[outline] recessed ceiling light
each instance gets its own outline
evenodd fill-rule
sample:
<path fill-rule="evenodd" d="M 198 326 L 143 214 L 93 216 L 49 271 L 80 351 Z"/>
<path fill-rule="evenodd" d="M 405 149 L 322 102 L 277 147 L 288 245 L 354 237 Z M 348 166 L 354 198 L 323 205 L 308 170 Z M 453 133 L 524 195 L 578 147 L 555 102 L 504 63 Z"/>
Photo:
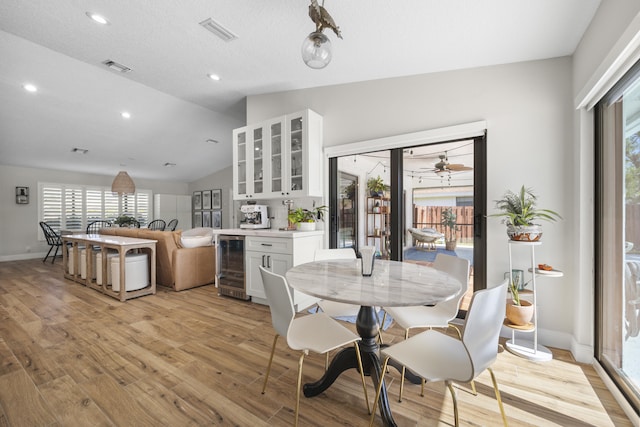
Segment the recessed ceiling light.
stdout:
<path fill-rule="evenodd" d="M 215 81 L 219 81 L 221 77 L 216 74 L 207 74 L 207 76 L 211 79 Z"/>
<path fill-rule="evenodd" d="M 123 118 L 128 119 L 132 116 L 131 115 L 130 113 L 125 111 L 126 112 L 122 112 L 121 115 Z"/>
<path fill-rule="evenodd" d="M 100 24 L 105 25 L 109 24 L 109 22 L 107 19 L 100 15 L 95 13 L 90 12 L 86 12 L 86 15 L 94 21 Z"/>
<path fill-rule="evenodd" d="M 26 84 L 24 84 L 23 87 L 26 91 L 31 92 L 37 92 L 37 88 L 35 85 L 28 83 Z"/>

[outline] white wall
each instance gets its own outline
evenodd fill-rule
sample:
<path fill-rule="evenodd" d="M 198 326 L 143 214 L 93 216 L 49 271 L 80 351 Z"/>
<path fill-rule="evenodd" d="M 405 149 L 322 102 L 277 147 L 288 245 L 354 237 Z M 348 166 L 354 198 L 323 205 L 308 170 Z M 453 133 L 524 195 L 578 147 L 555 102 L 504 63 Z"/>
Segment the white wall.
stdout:
<path fill-rule="evenodd" d="M 489 214 L 494 202 L 507 189 L 516 190 L 523 184 L 536 190 L 541 206 L 563 213 L 571 212 L 571 182 L 564 181 L 569 166 L 566 161 L 571 148 L 572 122 L 571 58 L 554 59 L 342 85 L 249 97 L 247 103 L 247 121 L 253 122 L 309 107 L 324 116 L 324 147 L 484 120 L 488 123 L 487 159 L 488 177 L 487 187 Z M 573 310 L 570 284 L 575 279 L 568 273 L 564 278 L 540 284 L 539 313 L 541 342 L 569 349 L 573 331 Z M 539 250 L 538 260 L 562 268 L 571 262 L 574 235 L 565 222 L 545 225 L 544 245 Z M 487 242 L 489 284 L 502 280 L 504 270 L 508 272 L 508 258 L 505 229 L 498 219 L 489 219 Z M 518 259 L 524 263 L 528 254 L 521 254 Z"/>
<path fill-rule="evenodd" d="M 231 210 L 233 203 L 230 192 L 233 187 L 233 172 L 232 165 L 226 168 L 204 177 L 196 181 L 189 183 L 188 190 L 192 195 L 194 191 L 218 189 L 222 189 L 222 198 L 221 203 L 222 209 L 222 228 L 233 228 L 237 226 L 232 223 Z M 231 159 L 229 159 L 229 163 L 231 163 Z"/>
<path fill-rule="evenodd" d="M 61 171 L 0 165 L 0 261 L 30 258 L 44 256 L 49 248 L 45 241 L 38 241 L 38 182 L 43 182 L 105 186 L 111 186 L 114 177 Z M 132 176 L 137 188 L 150 190 L 154 193 L 181 194 L 188 194 L 187 184 L 140 179 Z M 29 186 L 30 198 L 29 204 L 19 205 L 15 203 L 15 186 Z M 153 199 L 150 206 L 153 207 Z"/>

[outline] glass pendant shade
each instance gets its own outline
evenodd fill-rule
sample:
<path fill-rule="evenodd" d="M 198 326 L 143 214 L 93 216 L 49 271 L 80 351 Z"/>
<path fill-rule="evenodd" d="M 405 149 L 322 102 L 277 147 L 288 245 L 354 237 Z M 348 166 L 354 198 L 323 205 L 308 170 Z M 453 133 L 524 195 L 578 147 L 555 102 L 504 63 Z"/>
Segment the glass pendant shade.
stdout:
<path fill-rule="evenodd" d="M 124 194 L 135 194 L 135 185 L 133 181 L 129 175 L 124 171 L 120 171 L 113 181 L 112 186 L 112 193 L 118 193 L 119 195 Z"/>
<path fill-rule="evenodd" d="M 330 40 L 322 32 L 313 32 L 304 39 L 301 50 L 302 54 L 302 58 L 306 65 L 314 69 L 321 69 L 327 66 L 330 62 L 332 58 L 332 49 Z"/>

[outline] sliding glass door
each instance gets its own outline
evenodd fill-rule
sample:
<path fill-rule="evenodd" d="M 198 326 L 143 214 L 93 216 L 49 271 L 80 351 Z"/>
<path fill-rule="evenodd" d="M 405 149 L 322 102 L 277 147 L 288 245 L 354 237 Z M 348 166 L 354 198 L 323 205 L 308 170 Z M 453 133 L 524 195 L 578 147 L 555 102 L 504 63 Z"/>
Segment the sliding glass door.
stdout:
<path fill-rule="evenodd" d="M 640 67 L 636 66 L 596 107 L 596 232 L 595 245 L 596 273 L 596 358 L 638 412 L 640 400 L 640 100 Z"/>

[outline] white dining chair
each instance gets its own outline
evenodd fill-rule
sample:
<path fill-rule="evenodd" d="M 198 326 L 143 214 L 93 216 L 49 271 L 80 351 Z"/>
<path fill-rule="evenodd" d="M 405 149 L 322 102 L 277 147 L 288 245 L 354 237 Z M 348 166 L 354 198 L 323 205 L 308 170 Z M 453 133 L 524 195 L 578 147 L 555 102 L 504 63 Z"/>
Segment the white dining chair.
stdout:
<path fill-rule="evenodd" d="M 317 302 L 317 306 L 326 314 L 333 318 L 338 317 L 346 317 L 357 316 L 360 306 L 351 304 L 327 300 L 321 300 Z M 314 261 L 324 260 L 345 259 L 356 259 L 356 254 L 353 248 L 335 248 L 333 249 L 316 249 L 314 256 Z"/>
<path fill-rule="evenodd" d="M 508 426 L 495 375 L 490 367 L 497 358 L 499 335 L 505 315 L 505 302 L 508 279 L 498 286 L 474 292 L 465 321 L 461 340 L 438 331 L 428 330 L 382 350 L 380 355 L 385 359 L 382 372 L 386 372 L 387 365 L 390 359 L 395 360 L 428 382 L 444 381 L 452 396 L 454 409 L 455 425 L 459 426 L 459 419 L 456 395 L 452 382 L 471 382 L 486 369 L 490 373 L 496 397 L 498 402 L 504 425 Z M 374 423 L 376 406 L 383 381 L 380 381 L 374 402 L 370 425 Z"/>
<path fill-rule="evenodd" d="M 259 266 L 265 292 L 270 308 L 273 328 L 276 332 L 273 342 L 271 353 L 263 386 L 262 393 L 265 393 L 278 337 L 282 336 L 286 338 L 287 344 L 292 350 L 300 350 L 301 354 L 298 364 L 298 368 L 295 413 L 295 425 L 298 426 L 298 419 L 302 374 L 304 358 L 310 351 L 320 354 L 326 354 L 330 351 L 350 344 L 354 345 L 368 412 L 370 410 L 361 358 L 358 343 L 360 337 L 324 313 L 318 313 L 295 318 L 296 314 L 288 284 L 285 277 L 271 272 Z"/>
<path fill-rule="evenodd" d="M 383 316 L 383 325 L 385 321 L 387 314 L 391 316 L 398 325 L 405 330 L 405 339 L 409 338 L 409 331 L 414 328 L 453 327 L 457 332 L 460 338 L 460 332 L 455 325 L 451 325 L 450 321 L 456 318 L 461 301 L 467 290 L 469 276 L 470 262 L 464 258 L 438 253 L 432 266 L 438 270 L 445 272 L 455 277 L 462 285 L 461 289 L 452 299 L 430 306 L 384 307 L 385 312 Z M 402 401 L 404 382 L 404 367 L 403 369 L 399 397 L 399 401 Z"/>

